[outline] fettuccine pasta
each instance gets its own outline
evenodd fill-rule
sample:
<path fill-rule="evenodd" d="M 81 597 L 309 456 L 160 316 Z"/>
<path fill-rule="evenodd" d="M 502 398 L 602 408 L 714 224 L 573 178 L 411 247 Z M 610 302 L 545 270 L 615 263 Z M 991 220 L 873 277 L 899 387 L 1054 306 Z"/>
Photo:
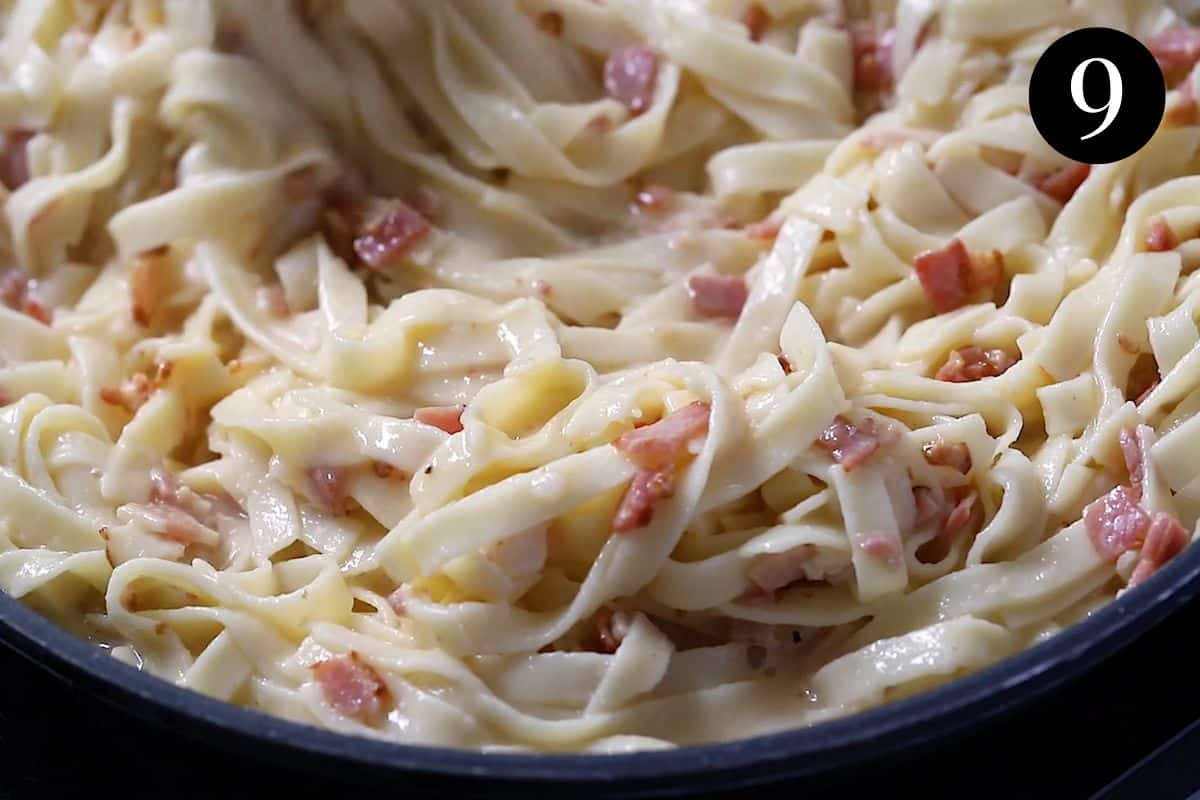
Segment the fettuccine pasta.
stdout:
<path fill-rule="evenodd" d="M 1 15 L 0 588 L 139 669 L 212 697 L 353 735 L 470 748 L 611 752 L 729 739 L 818 722 L 925 690 L 1039 642 L 1149 578 L 1191 541 L 1200 515 L 1200 138 L 1193 75 L 1200 39 L 1182 11 L 1153 0 L 253 0 L 6 0 Z M 1041 139 L 1028 113 L 1027 82 L 1039 54 L 1063 32 L 1096 24 L 1123 29 L 1149 43 L 1170 86 L 1166 116 L 1151 143 L 1126 161 L 1091 168 L 1065 160 Z"/>

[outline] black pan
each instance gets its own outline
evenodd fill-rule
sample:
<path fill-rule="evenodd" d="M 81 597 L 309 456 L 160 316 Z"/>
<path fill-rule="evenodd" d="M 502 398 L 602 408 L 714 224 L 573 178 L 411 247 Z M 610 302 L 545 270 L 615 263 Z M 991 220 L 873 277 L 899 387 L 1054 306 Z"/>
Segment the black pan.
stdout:
<path fill-rule="evenodd" d="M 1114 601 L 1089 618 L 1041 644 L 978 673 L 902 701 L 850 717 L 800 729 L 734 742 L 618 756 L 555 756 L 483 754 L 470 751 L 396 745 L 330 733 L 218 702 L 141 673 L 63 630 L 0 592 L 0 641 L 54 674 L 137 716 L 246 757 L 337 778 L 353 775 L 357 781 L 382 777 L 395 786 L 434 786 L 454 797 L 485 792 L 530 796 L 531 788 L 553 785 L 580 797 L 621 794 L 668 796 L 800 779 L 846 775 L 848 771 L 947 743 L 970 728 L 973 732 L 1029 705 L 1098 665 L 1200 594 L 1200 547 L 1191 547 L 1144 585 Z"/>

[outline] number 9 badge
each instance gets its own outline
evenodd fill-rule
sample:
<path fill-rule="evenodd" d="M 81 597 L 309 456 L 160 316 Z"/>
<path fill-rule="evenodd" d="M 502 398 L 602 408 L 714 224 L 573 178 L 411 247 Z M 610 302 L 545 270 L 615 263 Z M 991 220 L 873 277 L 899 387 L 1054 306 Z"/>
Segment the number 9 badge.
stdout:
<path fill-rule="evenodd" d="M 1166 89 L 1161 70 L 1151 52 L 1136 38 L 1115 29 L 1095 27 L 1069 32 L 1051 44 L 1036 64 L 1030 79 L 1029 100 L 1031 114 L 1038 131 L 1049 145 L 1065 157 L 1088 164 L 1106 164 L 1126 158 L 1144 146 L 1157 130 L 1164 113 Z"/>

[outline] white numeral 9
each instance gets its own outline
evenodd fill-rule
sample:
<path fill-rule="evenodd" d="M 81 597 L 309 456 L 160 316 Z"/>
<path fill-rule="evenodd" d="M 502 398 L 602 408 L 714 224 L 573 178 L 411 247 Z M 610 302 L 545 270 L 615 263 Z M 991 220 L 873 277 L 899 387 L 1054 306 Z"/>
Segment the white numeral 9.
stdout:
<path fill-rule="evenodd" d="M 1085 112 L 1092 114 L 1107 112 L 1103 121 L 1095 130 L 1081 137 L 1081 141 L 1090 139 L 1104 132 L 1112 123 L 1120 111 L 1123 97 L 1123 84 L 1121 74 L 1114 63 L 1106 59 L 1097 57 L 1085 60 L 1077 66 L 1071 77 L 1071 95 L 1076 106 Z M 1085 99 L 1083 82 L 1088 67 L 1094 63 L 1098 63 L 1104 67 L 1108 74 L 1109 92 L 1108 100 L 1103 106 L 1093 107 Z"/>

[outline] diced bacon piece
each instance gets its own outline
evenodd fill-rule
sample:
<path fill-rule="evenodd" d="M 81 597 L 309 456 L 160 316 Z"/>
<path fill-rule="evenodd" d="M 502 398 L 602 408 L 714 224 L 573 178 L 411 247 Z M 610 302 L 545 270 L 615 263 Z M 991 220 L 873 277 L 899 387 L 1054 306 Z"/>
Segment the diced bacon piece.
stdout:
<path fill-rule="evenodd" d="M 1124 486 L 1117 486 L 1107 494 L 1086 506 L 1083 513 L 1083 520 L 1095 550 L 1101 557 L 1114 562 L 1125 552 L 1141 546 L 1151 522 L 1150 518 L 1138 504 L 1132 492 Z"/>
<path fill-rule="evenodd" d="M 1139 560 L 1129 580 L 1129 586 L 1136 586 L 1149 578 L 1160 568 L 1185 549 L 1191 540 L 1190 533 L 1179 521 L 1169 514 L 1161 512 L 1154 516 L 1141 549 Z"/>
<path fill-rule="evenodd" d="M 635 196 L 635 208 L 644 213 L 654 215 L 660 215 L 668 213 L 673 207 L 676 201 L 676 196 L 674 190 L 667 186 L 659 184 L 647 184 L 638 191 Z"/>
<path fill-rule="evenodd" d="M 698 274 L 690 277 L 688 281 L 688 291 L 694 310 L 701 316 L 711 318 L 738 319 L 748 298 L 749 291 L 744 279 L 739 276 L 711 275 Z"/>
<path fill-rule="evenodd" d="M 596 629 L 597 643 L 596 651 L 604 653 L 615 653 L 628 632 L 633 620 L 628 612 L 621 610 L 613 611 L 605 606 L 597 611 L 593 618 Z"/>
<path fill-rule="evenodd" d="M 970 291 L 994 286 L 1000 282 L 1004 275 L 1005 261 L 1002 253 L 998 250 L 971 252 L 969 265 L 968 286 Z"/>
<path fill-rule="evenodd" d="M 5 273 L 0 278 L 0 301 L 13 310 L 18 311 L 43 324 L 48 325 L 52 323 L 52 314 L 33 296 L 33 292 L 37 285 L 36 281 L 18 270 L 12 270 Z"/>
<path fill-rule="evenodd" d="M 631 430 L 615 440 L 614 445 L 632 463 L 644 470 L 656 470 L 680 464 L 690 453 L 689 446 L 693 441 L 706 435 L 709 427 L 710 405 L 697 401 L 651 424 Z"/>
<path fill-rule="evenodd" d="M 1151 37 L 1147 44 L 1149 50 L 1153 54 L 1169 83 L 1182 79 L 1200 59 L 1200 28 L 1186 26 L 1169 29 Z"/>
<path fill-rule="evenodd" d="M 1003 374 L 1018 361 L 1002 349 L 990 349 L 985 351 L 977 346 L 967 346 L 952 353 L 945 364 L 939 369 L 935 376 L 937 380 L 956 383 L 977 381 L 984 378 L 995 377 Z"/>
<path fill-rule="evenodd" d="M 674 473 L 672 469 L 640 469 L 633 478 L 613 518 L 612 529 L 618 533 L 624 533 L 644 527 L 652 521 L 659 500 L 670 497 L 674 490 Z"/>
<path fill-rule="evenodd" d="M 398 200 L 389 200 L 358 230 L 353 242 L 353 250 L 360 260 L 372 269 L 381 269 L 407 255 L 424 240 L 431 230 L 428 221 L 413 208 Z"/>
<path fill-rule="evenodd" d="M 948 466 L 965 475 L 970 472 L 972 465 L 970 450 L 965 443 L 959 442 L 948 443 L 939 438 L 934 441 L 925 444 L 922 449 L 927 462 L 936 466 Z"/>
<path fill-rule="evenodd" d="M 747 580 L 760 592 L 770 594 L 791 584 L 808 578 L 808 566 L 816 553 L 816 548 L 809 544 L 803 544 L 782 552 L 766 554 L 755 558 L 746 573 Z"/>
<path fill-rule="evenodd" d="M 166 292 L 165 273 L 166 267 L 165 258 L 170 250 L 166 246 L 146 251 L 135 256 L 130 276 L 131 315 L 135 323 L 143 327 L 148 327 L 160 308 Z"/>
<path fill-rule="evenodd" d="M 861 535 L 859 546 L 863 552 L 872 558 L 892 568 L 898 567 L 902 562 L 903 556 L 899 537 L 892 533 L 870 533 Z"/>
<path fill-rule="evenodd" d="M 828 427 L 818 436 L 817 443 L 829 452 L 835 461 L 842 465 L 846 471 L 850 471 L 868 462 L 880 448 L 881 442 L 880 434 L 873 420 L 867 419 L 860 423 L 854 423 L 844 416 L 838 415 Z"/>
<path fill-rule="evenodd" d="M 565 21 L 561 13 L 554 11 L 546 11 L 538 15 L 535 20 L 535 24 L 538 30 L 548 35 L 556 37 L 560 37 L 563 33 L 565 25 Z"/>
<path fill-rule="evenodd" d="M 1050 173 L 1036 177 L 1032 181 L 1033 186 L 1042 192 L 1063 204 L 1067 203 L 1090 174 L 1091 166 L 1087 164 L 1074 163 L 1058 169 Z"/>
<path fill-rule="evenodd" d="M 913 496 L 916 509 L 914 524 L 918 527 L 944 514 L 944 508 L 935 498 L 934 490 L 924 486 L 915 486 L 913 490 Z"/>
<path fill-rule="evenodd" d="M 771 18 L 768 11 L 758 2 L 750 4 L 741 17 L 742 24 L 746 27 L 750 40 L 756 42 L 760 41 L 771 22 Z"/>
<path fill-rule="evenodd" d="M 771 220 L 770 218 L 751 223 L 745 226 L 744 231 L 750 238 L 767 242 L 773 242 L 778 236 L 783 224 L 781 220 Z"/>
<path fill-rule="evenodd" d="M 1126 427 L 1119 432 L 1119 444 L 1130 478 L 1130 487 L 1132 496 L 1136 499 L 1141 500 L 1145 478 L 1145 467 L 1144 454 L 1140 436 L 1134 427 Z"/>
<path fill-rule="evenodd" d="M 149 399 L 155 388 L 148 376 L 140 372 L 134 374 L 119 387 L 104 387 L 99 390 L 100 399 L 107 404 L 121 407 L 131 414 L 136 413 Z"/>
<path fill-rule="evenodd" d="M 972 490 L 964 497 L 958 501 L 947 517 L 941 529 L 941 535 L 947 539 L 951 539 L 964 528 L 970 517 L 971 513 L 978 498 L 977 492 Z"/>
<path fill-rule="evenodd" d="M 28 141 L 34 136 L 34 132 L 25 130 L 11 130 L 4 133 L 3 144 L 0 148 L 0 182 L 10 191 L 15 191 L 25 184 L 30 178 L 27 150 Z"/>
<path fill-rule="evenodd" d="M 381 712 L 385 685 L 376 671 L 363 661 L 355 653 L 348 656 L 338 656 L 319 662 L 312 667 L 315 679 L 326 702 L 340 714 L 364 721 L 376 716 Z"/>
<path fill-rule="evenodd" d="M 943 248 L 924 252 L 915 257 L 914 266 L 922 288 L 934 311 L 939 314 L 955 310 L 966 304 L 969 293 L 970 256 L 963 242 L 956 238 Z"/>
<path fill-rule="evenodd" d="M 454 434 L 463 430 L 461 419 L 464 409 L 463 405 L 451 406 L 423 407 L 416 410 L 414 417 L 418 422 L 438 428 L 448 434 Z"/>
<path fill-rule="evenodd" d="M 854 86 L 857 91 L 879 91 L 890 87 L 894 80 L 892 65 L 892 56 L 895 37 L 894 29 L 888 29 L 881 32 L 877 31 L 868 23 L 853 23 L 850 28 L 850 34 L 854 64 Z"/>
<path fill-rule="evenodd" d="M 1146 236 L 1146 249 L 1151 252 L 1163 252 L 1175 249 L 1179 245 L 1179 240 L 1171 228 L 1161 216 L 1156 216 L 1150 220 Z"/>
<path fill-rule="evenodd" d="M 342 468 L 334 466 L 315 466 L 308 469 L 307 474 L 308 482 L 311 494 L 321 507 L 330 513 L 336 515 L 343 515 L 348 513 L 346 486 L 346 476 Z"/>
<path fill-rule="evenodd" d="M 277 319 L 287 318 L 291 313 L 284 289 L 277 284 L 263 287 L 257 291 L 256 298 L 259 308 L 268 315 Z"/>
<path fill-rule="evenodd" d="M 656 89 L 660 57 L 656 51 L 639 43 L 611 53 L 604 66 L 604 84 L 607 95 L 626 106 L 634 115 L 641 114 L 652 105 Z"/>
<path fill-rule="evenodd" d="M 203 525 L 192 516 L 177 508 L 164 507 L 161 511 L 162 523 L 156 531 L 161 537 L 186 545 L 210 545 L 215 544 L 211 530 Z"/>

